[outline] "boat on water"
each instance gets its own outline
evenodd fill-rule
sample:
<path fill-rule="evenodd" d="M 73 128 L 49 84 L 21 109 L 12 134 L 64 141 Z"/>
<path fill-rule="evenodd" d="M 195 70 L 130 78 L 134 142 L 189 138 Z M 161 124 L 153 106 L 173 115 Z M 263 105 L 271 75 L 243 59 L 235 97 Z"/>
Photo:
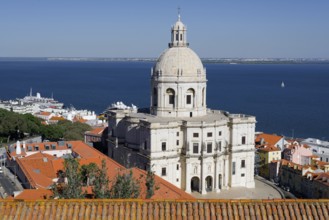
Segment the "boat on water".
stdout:
<path fill-rule="evenodd" d="M 282 80 L 281 84 L 281 88 L 284 88 L 285 86 L 284 82 Z"/>
<path fill-rule="evenodd" d="M 32 95 L 32 90 L 31 88 L 30 92 L 31 93 L 23 98 L 17 98 L 14 100 L 0 101 L 0 108 L 19 113 L 24 114 L 28 113 L 33 114 L 34 114 L 41 111 L 56 112 L 60 112 L 64 111 L 64 103 L 62 103 L 56 100 L 52 97 L 50 98 L 46 97 L 42 97 L 40 93 L 36 93 L 36 96 Z"/>
<path fill-rule="evenodd" d="M 50 98 L 46 97 L 42 97 L 40 93 L 36 93 L 35 97 L 32 93 L 32 88 L 29 95 L 24 97 L 25 98 L 17 98 L 17 100 L 23 103 L 32 104 L 37 105 L 43 108 L 48 108 L 61 109 L 64 107 L 64 103 L 62 103 L 56 100 L 55 101 L 53 97 Z"/>

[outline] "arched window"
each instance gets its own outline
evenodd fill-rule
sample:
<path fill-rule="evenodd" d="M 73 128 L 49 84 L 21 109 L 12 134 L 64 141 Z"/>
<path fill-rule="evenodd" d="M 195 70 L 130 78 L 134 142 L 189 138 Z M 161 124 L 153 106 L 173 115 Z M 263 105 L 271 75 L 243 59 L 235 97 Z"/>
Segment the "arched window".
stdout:
<path fill-rule="evenodd" d="M 166 92 L 168 99 L 168 104 L 171 105 L 175 105 L 175 91 L 172 89 L 170 88 L 166 90 Z"/>
<path fill-rule="evenodd" d="M 194 106 L 195 94 L 194 89 L 191 88 L 187 90 L 186 95 L 186 105 L 189 106 L 193 107 Z"/>

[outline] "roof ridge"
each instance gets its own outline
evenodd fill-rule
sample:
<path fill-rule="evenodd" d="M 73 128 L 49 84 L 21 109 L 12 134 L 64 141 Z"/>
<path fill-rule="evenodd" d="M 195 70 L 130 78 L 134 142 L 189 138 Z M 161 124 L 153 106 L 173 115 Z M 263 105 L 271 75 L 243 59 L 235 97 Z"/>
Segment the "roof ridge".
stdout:
<path fill-rule="evenodd" d="M 91 202 L 97 203 L 98 202 L 109 202 L 113 203 L 118 202 L 130 202 L 147 203 L 151 203 L 155 202 L 158 203 L 162 202 L 177 203 L 185 203 L 189 202 L 196 203 L 231 203 L 229 204 L 238 203 L 271 203 L 275 202 L 280 203 L 296 203 L 294 202 L 303 203 L 325 202 L 329 203 L 329 199 L 60 199 L 38 200 L 31 200 L 27 199 L 22 201 L 27 202 L 36 202 L 40 201 L 45 202 L 56 202 L 60 203 L 69 202 L 82 202 L 80 203 L 86 202 L 90 203 Z M 4 199 L 0 199 L 0 203 L 5 202 L 12 202 L 14 201 L 9 201 Z"/>
<path fill-rule="evenodd" d="M 79 141 L 65 141 L 70 143 L 75 142 L 79 142 L 83 144 L 95 152 L 96 152 L 104 157 L 117 165 L 121 168 L 125 168 L 126 169 L 125 167 L 109 157 L 101 152 L 92 147 L 88 145 L 82 141 L 78 140 Z M 73 144 L 72 143 L 73 148 L 72 146 L 72 150 L 74 150 L 74 148 L 75 148 Z"/>

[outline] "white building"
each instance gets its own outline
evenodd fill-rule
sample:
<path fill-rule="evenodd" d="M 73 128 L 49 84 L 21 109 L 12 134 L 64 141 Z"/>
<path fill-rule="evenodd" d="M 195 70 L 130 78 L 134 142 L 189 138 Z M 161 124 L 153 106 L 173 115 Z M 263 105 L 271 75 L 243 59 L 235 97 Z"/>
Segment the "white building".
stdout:
<path fill-rule="evenodd" d="M 163 178 L 188 192 L 197 191 L 204 193 L 232 187 L 254 187 L 254 153 L 255 117 L 238 114 L 230 114 L 223 111 L 207 109 L 206 104 L 206 88 L 207 84 L 206 71 L 200 59 L 195 52 L 188 47 L 186 27 L 181 21 L 179 16 L 177 21 L 171 30 L 171 41 L 168 48 L 161 55 L 151 71 L 151 99 L 150 114 L 138 112 L 136 108 L 111 110 L 108 112 L 109 118 L 109 156 L 127 167 L 137 166 L 143 169 L 150 169 Z"/>
<path fill-rule="evenodd" d="M 329 142 L 327 141 L 323 141 L 318 139 L 312 138 L 308 138 L 300 142 L 303 144 L 304 144 L 308 145 L 311 149 L 311 150 L 315 155 L 319 156 L 320 160 L 324 162 L 329 162 Z"/>

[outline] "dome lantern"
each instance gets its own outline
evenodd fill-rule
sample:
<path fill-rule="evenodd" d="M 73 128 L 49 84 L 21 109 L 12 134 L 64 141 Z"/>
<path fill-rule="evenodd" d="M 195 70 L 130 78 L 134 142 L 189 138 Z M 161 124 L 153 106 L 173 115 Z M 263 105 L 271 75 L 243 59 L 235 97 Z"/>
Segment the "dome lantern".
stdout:
<path fill-rule="evenodd" d="M 169 43 L 169 48 L 174 47 L 187 47 L 190 45 L 187 43 L 186 32 L 187 30 L 185 25 L 181 22 L 181 18 L 179 13 L 178 15 L 178 19 L 171 29 L 171 43 Z"/>

